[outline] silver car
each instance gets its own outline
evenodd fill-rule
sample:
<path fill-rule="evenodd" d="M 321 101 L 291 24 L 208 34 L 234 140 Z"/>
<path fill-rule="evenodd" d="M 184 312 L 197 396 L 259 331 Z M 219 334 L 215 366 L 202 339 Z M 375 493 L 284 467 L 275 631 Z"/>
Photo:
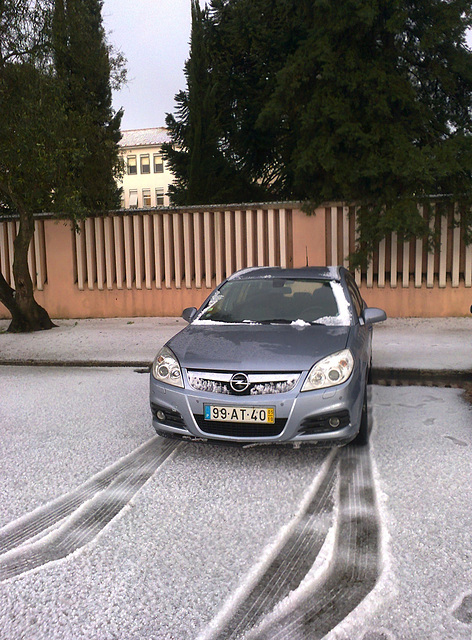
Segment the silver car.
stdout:
<path fill-rule="evenodd" d="M 301 269 L 286 269 L 275 267 L 247 268 L 234 274 L 217 287 L 198 310 L 193 307 L 184 310 L 183 316 L 190 324 L 169 341 L 158 353 L 152 366 L 150 385 L 150 398 L 154 429 L 162 436 L 232 443 L 314 443 L 324 446 L 343 445 L 354 440 L 356 444 L 367 444 L 369 436 L 367 393 L 371 363 L 372 324 L 386 319 L 385 311 L 367 307 L 351 274 L 342 267 L 309 267 Z"/>

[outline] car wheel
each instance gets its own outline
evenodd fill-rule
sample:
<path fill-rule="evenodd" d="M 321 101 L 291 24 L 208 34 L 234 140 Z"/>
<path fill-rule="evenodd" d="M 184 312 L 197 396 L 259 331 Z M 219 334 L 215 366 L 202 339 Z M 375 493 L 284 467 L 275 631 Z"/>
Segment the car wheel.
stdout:
<path fill-rule="evenodd" d="M 367 384 L 366 384 L 364 393 L 364 397 L 362 409 L 361 419 L 359 431 L 352 443 L 355 446 L 364 446 L 368 445 L 370 432 L 368 399 Z"/>

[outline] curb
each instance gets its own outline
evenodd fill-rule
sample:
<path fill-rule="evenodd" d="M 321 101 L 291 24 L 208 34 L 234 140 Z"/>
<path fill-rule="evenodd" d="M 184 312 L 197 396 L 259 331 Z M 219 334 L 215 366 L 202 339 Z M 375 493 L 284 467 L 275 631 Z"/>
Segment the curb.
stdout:
<path fill-rule="evenodd" d="M 0 366 L 21 366 L 45 367 L 96 368 L 100 367 L 115 368 L 145 368 L 149 370 L 152 364 L 151 361 L 132 360 L 126 361 L 111 361 L 89 360 L 60 361 L 54 360 L 38 360 L 34 359 L 10 360 L 0 360 Z"/>
<path fill-rule="evenodd" d="M 395 385 L 410 386 L 462 387 L 472 382 L 472 370 L 426 369 L 404 369 L 372 367 L 372 383 L 383 386 Z"/>

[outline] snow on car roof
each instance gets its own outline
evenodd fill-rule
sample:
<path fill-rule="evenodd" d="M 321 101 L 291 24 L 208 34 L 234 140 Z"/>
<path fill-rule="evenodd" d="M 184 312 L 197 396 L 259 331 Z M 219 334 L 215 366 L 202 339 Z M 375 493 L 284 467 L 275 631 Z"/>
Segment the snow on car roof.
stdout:
<path fill-rule="evenodd" d="M 228 278 L 230 280 L 259 278 L 295 278 L 312 279 L 341 280 L 341 276 L 339 267 L 333 266 L 325 266 L 321 267 L 308 267 L 289 269 L 278 267 L 250 267 L 239 271 L 235 273 Z"/>

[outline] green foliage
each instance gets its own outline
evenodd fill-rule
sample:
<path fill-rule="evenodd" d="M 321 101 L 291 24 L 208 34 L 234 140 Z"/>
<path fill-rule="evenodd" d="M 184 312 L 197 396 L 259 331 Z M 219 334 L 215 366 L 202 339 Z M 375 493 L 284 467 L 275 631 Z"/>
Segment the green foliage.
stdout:
<path fill-rule="evenodd" d="M 10 2 L 3 6 L 3 12 L 0 16 L 0 27 L 9 38 L 10 51 L 4 45 L 0 62 L 0 200 L 3 206 L 18 211 L 20 206 L 29 213 L 44 211 L 60 213 L 74 218 L 96 209 L 103 211 L 119 205 L 119 193 L 114 179 L 120 169 L 118 154 L 119 129 L 121 114 L 114 114 L 111 107 L 110 66 L 101 20 L 101 2 L 94 0 L 59 0 L 55 3 L 34 3 L 34 14 L 27 13 L 29 3 Z M 21 21 L 8 22 L 18 15 L 19 9 L 23 11 Z"/>
<path fill-rule="evenodd" d="M 186 72 L 191 70 L 199 51 L 204 50 L 207 94 L 211 96 L 211 149 L 217 149 L 233 173 L 225 176 L 232 180 L 239 175 L 245 184 L 257 186 L 267 199 L 300 199 L 312 204 L 336 200 L 360 205 L 360 232 L 365 255 L 384 234 L 394 230 L 404 235 L 428 236 L 429 226 L 418 214 L 418 203 L 429 202 L 431 195 L 445 195 L 462 203 L 467 211 L 472 200 L 472 54 L 465 41 L 472 19 L 469 2 L 465 0 L 227 0 L 213 0 L 203 19 L 204 28 L 198 50 L 192 48 Z M 203 115 L 201 96 L 192 91 L 189 75 L 188 91 L 181 94 L 176 120 L 171 119 L 177 143 L 195 107 Z M 184 155 L 200 154 L 201 163 L 207 157 L 208 134 L 202 130 L 200 138 L 186 138 L 179 148 Z M 176 157 L 179 179 L 175 192 L 190 195 L 187 156 Z M 465 232 L 472 221 L 468 213 Z"/>
<path fill-rule="evenodd" d="M 222 101 L 217 95 L 217 88 L 213 80 L 213 66 L 209 30 L 211 25 L 207 11 L 202 11 L 197 1 L 193 0 L 192 5 L 192 28 L 190 57 L 186 64 L 187 91 L 181 91 L 176 97 L 177 109 L 176 117 L 168 114 L 166 122 L 173 142 L 163 145 L 163 153 L 176 178 L 174 184 L 170 186 L 169 193 L 173 203 L 179 205 L 205 204 L 244 201 L 260 198 L 262 191 L 257 183 L 251 184 L 242 171 L 237 170 L 230 158 L 224 151 L 218 112 L 218 102 Z"/>

